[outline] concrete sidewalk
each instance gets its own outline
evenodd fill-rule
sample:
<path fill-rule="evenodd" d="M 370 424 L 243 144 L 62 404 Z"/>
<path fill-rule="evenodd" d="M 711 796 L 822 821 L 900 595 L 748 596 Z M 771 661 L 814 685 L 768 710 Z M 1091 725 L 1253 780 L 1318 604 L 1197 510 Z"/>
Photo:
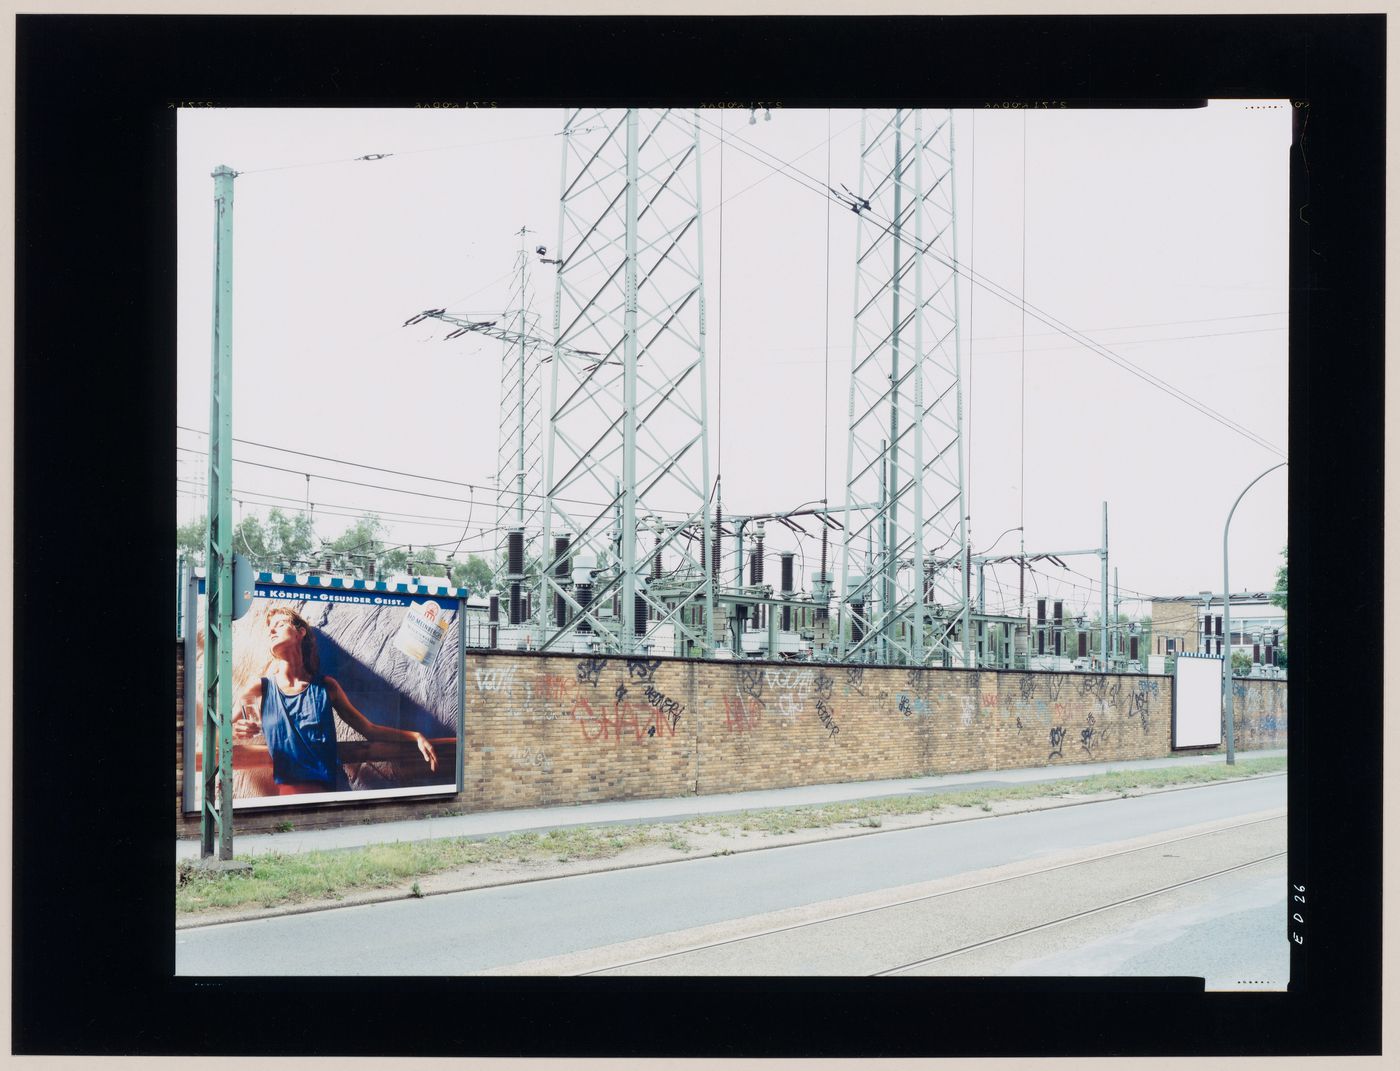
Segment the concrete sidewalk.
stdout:
<path fill-rule="evenodd" d="M 807 806 L 886 797 L 925 794 L 1084 778 L 1109 772 L 1200 766 L 1225 763 L 1224 754 L 961 773 L 915 778 L 828 784 L 721 794 L 641 800 L 627 800 L 354 825 L 297 832 L 235 836 L 235 854 L 241 857 L 272 852 L 290 853 L 452 837 L 483 838 L 521 832 L 539 832 L 568 827 L 681 821 L 696 817 L 774 808 Z M 199 859 L 199 839 L 176 840 L 176 860 Z M 1286 749 L 1236 753 L 1240 759 L 1287 755 Z"/>

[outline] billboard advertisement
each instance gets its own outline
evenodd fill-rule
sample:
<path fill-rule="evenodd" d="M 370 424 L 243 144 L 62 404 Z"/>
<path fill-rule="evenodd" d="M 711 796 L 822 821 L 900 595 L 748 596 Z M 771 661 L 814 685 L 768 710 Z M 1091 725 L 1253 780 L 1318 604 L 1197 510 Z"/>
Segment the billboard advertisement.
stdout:
<path fill-rule="evenodd" d="M 233 804 L 236 809 L 361 798 L 450 793 L 457 791 L 458 744 L 462 720 L 460 606 L 457 598 L 258 582 L 250 611 L 233 623 Z M 193 735 L 193 775 L 187 778 L 186 808 L 198 810 L 202 791 L 205 603 L 201 586 L 193 630 L 195 699 L 185 732 Z"/>
<path fill-rule="evenodd" d="M 1173 695 L 1172 748 L 1176 749 L 1217 747 L 1221 745 L 1224 661 L 1222 657 L 1182 653 L 1177 656 Z"/>

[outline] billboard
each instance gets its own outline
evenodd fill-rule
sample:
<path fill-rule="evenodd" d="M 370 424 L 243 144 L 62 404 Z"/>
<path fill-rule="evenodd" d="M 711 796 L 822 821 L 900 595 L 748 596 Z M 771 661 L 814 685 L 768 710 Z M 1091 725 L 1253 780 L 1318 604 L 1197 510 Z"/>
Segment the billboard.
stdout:
<path fill-rule="evenodd" d="M 1217 747 L 1221 745 L 1223 658 L 1216 656 L 1184 654 L 1177 655 L 1173 693 L 1173 749 Z"/>
<path fill-rule="evenodd" d="M 451 793 L 458 789 L 458 749 L 462 720 L 460 602 L 454 597 L 258 582 L 250 611 L 233 624 L 233 804 L 236 809 L 362 798 Z M 194 703 L 187 702 L 186 737 L 190 742 L 184 806 L 197 811 L 202 793 L 205 605 L 201 580 L 193 631 Z"/>

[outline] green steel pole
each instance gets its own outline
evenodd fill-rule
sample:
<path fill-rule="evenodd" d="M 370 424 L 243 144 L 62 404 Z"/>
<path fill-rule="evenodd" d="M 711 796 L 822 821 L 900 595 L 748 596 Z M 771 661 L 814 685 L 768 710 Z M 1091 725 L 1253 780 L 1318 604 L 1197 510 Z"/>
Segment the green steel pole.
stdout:
<path fill-rule="evenodd" d="M 235 171 L 222 164 L 214 170 L 216 218 L 211 375 L 208 530 L 206 562 L 205 677 L 203 740 L 203 787 L 201 829 L 201 857 L 211 857 L 217 828 L 219 859 L 232 859 L 232 449 L 232 220 Z"/>

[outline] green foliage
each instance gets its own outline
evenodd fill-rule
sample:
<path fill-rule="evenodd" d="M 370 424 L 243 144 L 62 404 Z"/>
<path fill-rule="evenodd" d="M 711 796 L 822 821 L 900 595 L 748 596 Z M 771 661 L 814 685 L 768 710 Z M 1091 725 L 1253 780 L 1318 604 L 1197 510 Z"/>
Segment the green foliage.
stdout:
<path fill-rule="evenodd" d="M 250 558 L 256 568 L 268 568 L 279 562 L 289 563 L 301 559 L 307 559 L 317 544 L 310 516 L 302 512 L 288 514 L 274 507 L 263 521 L 253 514 L 246 516 L 233 527 L 231 548 L 234 553 Z M 177 551 L 190 554 L 198 565 L 203 565 L 208 529 L 207 517 L 202 516 L 188 524 L 178 527 L 176 535 Z"/>
<path fill-rule="evenodd" d="M 370 513 L 353 522 L 343 533 L 331 542 L 330 546 L 334 551 L 347 554 L 370 555 L 379 555 L 383 550 L 383 537 L 386 533 L 386 527 L 377 515 Z"/>
<path fill-rule="evenodd" d="M 1282 551 L 1283 563 L 1276 572 L 1275 587 L 1276 594 L 1270 601 L 1286 610 L 1287 606 L 1288 572 L 1288 549 L 1286 544 Z"/>
<path fill-rule="evenodd" d="M 464 587 L 475 593 L 488 591 L 491 587 L 493 574 L 491 567 L 486 560 L 472 553 L 465 562 L 453 562 L 451 568 L 451 579 L 454 586 Z"/>
<path fill-rule="evenodd" d="M 1234 651 L 1231 656 L 1232 675 L 1237 676 L 1248 676 L 1250 672 L 1252 664 L 1252 660 L 1250 654 L 1240 651 Z"/>
<path fill-rule="evenodd" d="M 182 557 L 190 557 L 196 565 L 201 567 L 204 563 L 208 534 L 208 524 L 206 516 L 202 515 L 195 520 L 177 527 L 176 536 L 176 552 Z"/>

